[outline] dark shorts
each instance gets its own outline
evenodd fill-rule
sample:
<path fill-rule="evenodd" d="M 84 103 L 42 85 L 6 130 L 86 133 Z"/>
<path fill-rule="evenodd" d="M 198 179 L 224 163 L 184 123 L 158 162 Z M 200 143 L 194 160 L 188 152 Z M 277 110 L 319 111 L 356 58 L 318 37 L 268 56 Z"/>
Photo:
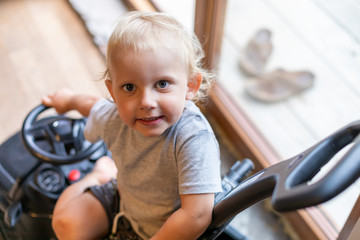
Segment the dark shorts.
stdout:
<path fill-rule="evenodd" d="M 102 185 L 89 187 L 88 189 L 99 201 L 105 210 L 106 212 L 109 223 L 109 239 L 130 240 L 142 240 L 133 230 L 131 226 L 129 221 L 124 217 L 119 218 L 117 225 L 117 230 L 116 234 L 111 234 L 112 227 L 115 217 L 120 210 L 120 199 L 119 192 L 117 188 L 117 183 L 115 179 L 114 179 Z"/>
<path fill-rule="evenodd" d="M 98 199 L 105 210 L 109 221 L 110 229 L 114 218 L 115 216 L 119 211 L 120 198 L 119 193 L 117 187 L 117 183 L 115 179 L 113 179 L 110 181 L 102 185 L 98 185 L 90 187 L 89 188 L 88 190 Z"/>

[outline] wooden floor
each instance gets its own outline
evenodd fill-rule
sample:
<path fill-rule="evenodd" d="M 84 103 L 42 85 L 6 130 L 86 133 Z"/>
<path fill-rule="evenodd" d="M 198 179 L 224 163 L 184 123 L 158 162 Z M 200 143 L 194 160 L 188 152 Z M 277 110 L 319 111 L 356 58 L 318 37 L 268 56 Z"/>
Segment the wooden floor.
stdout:
<path fill-rule="evenodd" d="M 20 129 L 23 121 L 28 112 L 40 103 L 41 97 L 62 87 L 67 87 L 79 92 L 88 92 L 104 97 L 104 84 L 99 79 L 104 68 L 104 59 L 97 48 L 93 43 L 81 21 L 73 11 L 69 11 L 69 5 L 67 1 L 61 0 L 1 0 L 0 5 L 0 108 L 1 142 Z"/>
<path fill-rule="evenodd" d="M 345 125 L 360 118 L 360 30 L 359 26 L 360 18 L 360 2 L 352 0 L 339 1 L 333 0 L 307 0 L 297 1 L 277 0 L 229 0 L 218 82 L 244 112 L 264 138 L 278 155 L 280 159 L 287 159 L 301 152 Z M 244 84 L 248 78 L 241 71 L 238 64 L 238 60 L 240 53 L 253 34 L 260 28 L 269 29 L 272 33 L 272 41 L 274 49 L 266 67 L 267 72 L 280 68 L 291 71 L 308 70 L 314 73 L 316 78 L 314 86 L 306 91 L 285 101 L 277 103 L 264 103 L 253 99 L 244 92 Z M 347 217 L 360 191 L 360 185 L 357 183 L 334 200 L 321 206 L 330 216 L 340 229 Z"/>

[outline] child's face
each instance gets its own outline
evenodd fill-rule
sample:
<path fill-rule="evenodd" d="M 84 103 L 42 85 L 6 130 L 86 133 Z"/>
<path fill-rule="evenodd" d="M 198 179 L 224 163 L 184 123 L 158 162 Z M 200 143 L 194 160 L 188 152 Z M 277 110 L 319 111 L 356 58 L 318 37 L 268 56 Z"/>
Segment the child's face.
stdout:
<path fill-rule="evenodd" d="M 163 47 L 154 50 L 150 49 L 136 53 L 132 51 L 127 51 L 124 55 L 119 52 L 113 52 L 110 59 L 109 72 L 112 80 L 107 80 L 106 84 L 110 93 L 116 104 L 120 118 L 130 127 L 145 136 L 159 136 L 168 128 L 177 122 L 180 118 L 183 112 L 186 100 L 190 100 L 194 96 L 200 85 L 201 77 L 189 78 L 188 66 L 183 62 L 178 53 L 174 50 Z"/>

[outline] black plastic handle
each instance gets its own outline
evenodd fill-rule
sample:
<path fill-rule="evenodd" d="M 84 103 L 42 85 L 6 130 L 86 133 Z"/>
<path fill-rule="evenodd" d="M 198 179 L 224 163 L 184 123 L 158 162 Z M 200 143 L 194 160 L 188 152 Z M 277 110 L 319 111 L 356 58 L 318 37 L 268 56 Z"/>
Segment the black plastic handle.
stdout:
<path fill-rule="evenodd" d="M 325 139 L 310 149 L 292 159 L 283 171 L 277 173 L 278 179 L 276 187 L 272 197 L 272 202 L 275 209 L 279 211 L 289 211 L 319 204 L 331 199 L 340 193 L 348 187 L 360 177 L 360 142 L 355 141 L 360 133 L 360 120 L 341 129 Z M 313 183 L 309 183 L 313 178 L 321 169 L 325 165 L 341 150 L 353 142 L 353 145 L 339 161 L 321 178 Z"/>
<path fill-rule="evenodd" d="M 280 162 L 261 171 L 241 183 L 218 203 L 214 208 L 213 220 L 206 232 L 220 232 L 226 223 L 234 217 L 240 212 L 259 201 L 272 196 L 272 204 L 277 211 L 289 211 L 312 206 L 322 203 L 329 200 L 343 191 L 353 183 L 360 177 L 360 142 L 356 141 L 360 133 L 360 121 L 356 121 L 348 125 L 334 133 L 307 150 L 290 159 Z M 309 183 L 325 164 L 326 165 L 340 150 L 352 143 L 354 144 L 332 169 L 325 174 L 321 179 L 313 183 Z"/>

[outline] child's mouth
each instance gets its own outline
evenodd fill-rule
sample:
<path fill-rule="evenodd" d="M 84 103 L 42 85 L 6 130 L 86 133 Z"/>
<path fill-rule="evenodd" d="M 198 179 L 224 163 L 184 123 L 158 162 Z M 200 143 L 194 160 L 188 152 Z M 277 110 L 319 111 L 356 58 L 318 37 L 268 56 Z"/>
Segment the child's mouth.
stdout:
<path fill-rule="evenodd" d="M 160 116 L 156 117 L 150 117 L 137 119 L 139 120 L 137 121 L 144 125 L 151 126 L 153 126 L 159 124 L 160 122 L 163 118 L 163 116 Z"/>

